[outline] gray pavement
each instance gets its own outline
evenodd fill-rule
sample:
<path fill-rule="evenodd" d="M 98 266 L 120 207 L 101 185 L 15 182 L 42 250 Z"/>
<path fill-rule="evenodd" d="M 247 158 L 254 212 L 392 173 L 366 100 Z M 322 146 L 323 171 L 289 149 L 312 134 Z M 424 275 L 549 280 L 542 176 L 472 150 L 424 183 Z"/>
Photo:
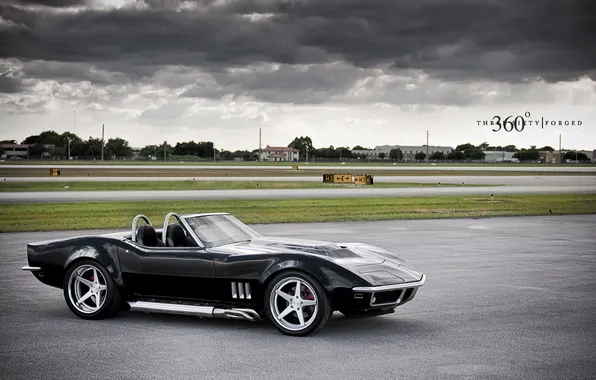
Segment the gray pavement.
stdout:
<path fill-rule="evenodd" d="M 249 189 L 227 190 L 185 190 L 125 191 L 60 191 L 38 192 L 0 192 L 0 203 L 82 202 L 110 201 L 173 200 L 224 200 L 257 199 L 356 198 L 422 196 L 489 196 L 493 194 L 497 197 L 501 195 L 530 194 L 551 194 L 562 193 L 585 194 L 596 193 L 595 185 L 567 186 L 521 186 L 494 186 L 415 188 L 343 188 L 329 189 L 325 188 L 309 189 Z"/>
<path fill-rule="evenodd" d="M 541 186 L 550 185 L 565 186 L 592 185 L 596 187 L 596 176 L 577 175 L 555 176 L 520 176 L 374 176 L 374 183 L 442 183 L 463 184 L 512 185 L 528 185 Z M 3 179 L 4 182 L 55 182 L 59 183 L 78 182 L 118 182 L 125 181 L 136 182 L 141 181 L 145 182 L 164 181 L 257 181 L 279 182 L 322 182 L 322 176 L 299 176 L 277 177 L 262 176 L 240 177 L 225 176 L 213 177 L 51 177 L 8 177 Z"/>
<path fill-rule="evenodd" d="M 496 165 L 449 165 L 445 166 L 433 165 L 342 165 L 331 165 L 327 166 L 319 165 L 312 165 L 299 162 L 287 165 L 177 165 L 173 164 L 169 165 L 130 165 L 118 164 L 114 165 L 96 164 L 83 165 L 61 164 L 42 165 L 12 164 L 0 165 L 0 168 L 41 169 L 59 168 L 62 169 L 70 168 L 127 170 L 134 169 L 180 169 L 195 170 L 199 169 L 212 170 L 232 169 L 243 170 L 269 169 L 286 170 L 291 170 L 293 165 L 298 165 L 300 170 L 323 170 L 342 171 L 346 170 L 362 172 L 363 171 L 392 170 L 406 171 L 413 170 L 418 171 L 422 170 L 427 171 L 490 171 L 494 172 L 505 171 L 532 172 L 536 171 L 549 172 L 596 172 L 596 165 L 586 166 L 565 165 L 557 166 L 520 166 L 515 164 L 498 166 Z"/>
<path fill-rule="evenodd" d="M 296 379 L 483 379 L 596 379 L 596 291 L 596 215 L 543 217 L 267 225 L 253 226 L 264 234 L 331 240 L 340 242 L 357 241 L 374 244 L 398 254 L 424 272 L 428 278 L 415 300 L 403 306 L 396 314 L 368 319 L 350 320 L 336 313 L 328 326 L 317 334 L 306 338 L 292 338 L 282 335 L 266 322 L 255 323 L 237 321 L 201 320 L 192 317 L 135 313 L 124 313 L 113 319 L 100 321 L 86 321 L 76 318 L 66 306 L 60 290 L 44 286 L 19 267 L 26 264 L 25 247 L 26 242 L 82 234 L 87 232 L 13 233 L 0 235 L 0 378 L 5 379 Z"/>

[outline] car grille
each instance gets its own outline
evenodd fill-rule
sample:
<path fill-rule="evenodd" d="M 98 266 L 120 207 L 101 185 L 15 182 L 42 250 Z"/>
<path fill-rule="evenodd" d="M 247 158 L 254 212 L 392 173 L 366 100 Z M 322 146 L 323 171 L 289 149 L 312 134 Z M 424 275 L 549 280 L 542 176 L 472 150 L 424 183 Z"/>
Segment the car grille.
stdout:
<path fill-rule="evenodd" d="M 413 295 L 415 288 L 405 288 L 407 289 L 402 289 L 380 292 L 373 293 L 371 299 L 370 306 L 381 306 L 385 305 L 394 304 L 404 303 L 410 299 Z"/>

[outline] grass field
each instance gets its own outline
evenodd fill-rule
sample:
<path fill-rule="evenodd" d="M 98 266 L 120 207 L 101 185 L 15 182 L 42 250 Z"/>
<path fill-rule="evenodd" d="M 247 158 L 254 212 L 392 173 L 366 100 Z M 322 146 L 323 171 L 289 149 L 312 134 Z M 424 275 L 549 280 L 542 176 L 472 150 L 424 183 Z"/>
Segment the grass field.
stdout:
<path fill-rule="evenodd" d="M 0 161 L 0 165 L 71 165 L 75 166 L 80 165 L 112 165 L 116 166 L 121 165 L 161 165 L 210 166 L 214 165 L 223 166 L 290 166 L 294 165 L 303 166 L 342 166 L 342 162 L 309 162 L 307 165 L 304 161 L 294 162 L 267 162 L 245 161 L 241 162 L 221 161 L 196 161 L 192 162 L 188 161 L 143 161 L 139 160 L 119 161 L 72 161 L 60 160 L 56 161 L 26 160 L 8 160 L 4 161 Z M 505 167 L 509 166 L 514 167 L 522 166 L 527 167 L 545 167 L 566 166 L 571 168 L 579 166 L 595 166 L 596 164 L 518 164 L 496 163 L 455 163 L 437 163 L 432 165 L 437 166 L 498 166 Z M 387 160 L 387 162 L 354 162 L 346 161 L 345 165 L 350 166 L 394 166 L 393 160 Z M 432 164 L 426 163 L 402 163 L 396 163 L 396 166 L 429 166 Z"/>
<path fill-rule="evenodd" d="M 496 197 L 493 202 L 489 197 L 410 197 L 388 198 L 259 200 L 212 201 L 177 201 L 107 202 L 56 204 L 0 204 L 0 232 L 105 229 L 129 229 L 134 216 L 141 213 L 147 215 L 155 225 L 161 225 L 166 214 L 172 211 L 180 213 L 217 212 L 230 212 L 249 224 L 300 222 L 335 222 L 389 220 L 510 216 L 551 215 L 549 209 L 554 215 L 569 214 L 596 214 L 596 194 L 581 195 L 560 194 L 556 195 L 522 195 Z"/>
<path fill-rule="evenodd" d="M 0 192 L 27 192 L 50 191 L 113 191 L 136 190 L 217 190 L 240 189 L 297 189 L 362 187 L 361 185 L 345 184 L 327 184 L 320 182 L 278 181 L 125 181 L 119 182 L 113 181 L 99 182 L 66 181 L 62 182 L 0 182 Z M 492 186 L 477 184 L 473 185 L 422 183 L 376 183 L 378 184 L 364 186 L 370 188 L 399 188 L 422 187 L 441 187 Z"/>

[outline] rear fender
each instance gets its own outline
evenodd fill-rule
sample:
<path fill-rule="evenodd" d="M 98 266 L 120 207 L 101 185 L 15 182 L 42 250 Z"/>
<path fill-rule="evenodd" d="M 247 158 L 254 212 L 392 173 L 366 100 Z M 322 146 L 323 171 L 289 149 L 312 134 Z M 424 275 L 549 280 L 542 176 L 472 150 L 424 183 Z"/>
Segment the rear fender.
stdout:
<path fill-rule="evenodd" d="M 110 274 L 117 285 L 123 287 L 124 283 L 122 274 L 118 259 L 118 249 L 117 244 L 113 244 L 109 242 L 105 242 L 102 244 L 88 244 L 84 246 L 79 246 L 73 249 L 64 263 L 64 274 L 70 266 L 84 259 L 93 259 L 105 267 Z"/>

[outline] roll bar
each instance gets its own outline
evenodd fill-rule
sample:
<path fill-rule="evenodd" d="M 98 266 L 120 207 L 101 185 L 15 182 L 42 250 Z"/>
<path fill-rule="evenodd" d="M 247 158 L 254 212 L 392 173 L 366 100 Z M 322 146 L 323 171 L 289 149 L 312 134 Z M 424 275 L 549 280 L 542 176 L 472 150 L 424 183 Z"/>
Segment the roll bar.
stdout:
<path fill-rule="evenodd" d="M 142 214 L 140 214 L 134 217 L 132 224 L 132 233 L 131 238 L 132 242 L 136 242 L 136 231 L 137 223 L 139 219 L 143 219 L 145 222 L 147 224 L 151 226 L 153 226 L 152 225 L 148 217 Z"/>
<path fill-rule="evenodd" d="M 199 238 L 195 233 L 186 220 L 185 220 L 175 212 L 171 212 L 166 215 L 164 220 L 162 236 L 162 240 L 164 244 L 167 244 L 167 228 L 169 224 L 170 217 L 175 217 L 180 225 L 185 229 L 190 236 L 198 245 L 198 247 L 204 247 L 204 245 Z"/>

